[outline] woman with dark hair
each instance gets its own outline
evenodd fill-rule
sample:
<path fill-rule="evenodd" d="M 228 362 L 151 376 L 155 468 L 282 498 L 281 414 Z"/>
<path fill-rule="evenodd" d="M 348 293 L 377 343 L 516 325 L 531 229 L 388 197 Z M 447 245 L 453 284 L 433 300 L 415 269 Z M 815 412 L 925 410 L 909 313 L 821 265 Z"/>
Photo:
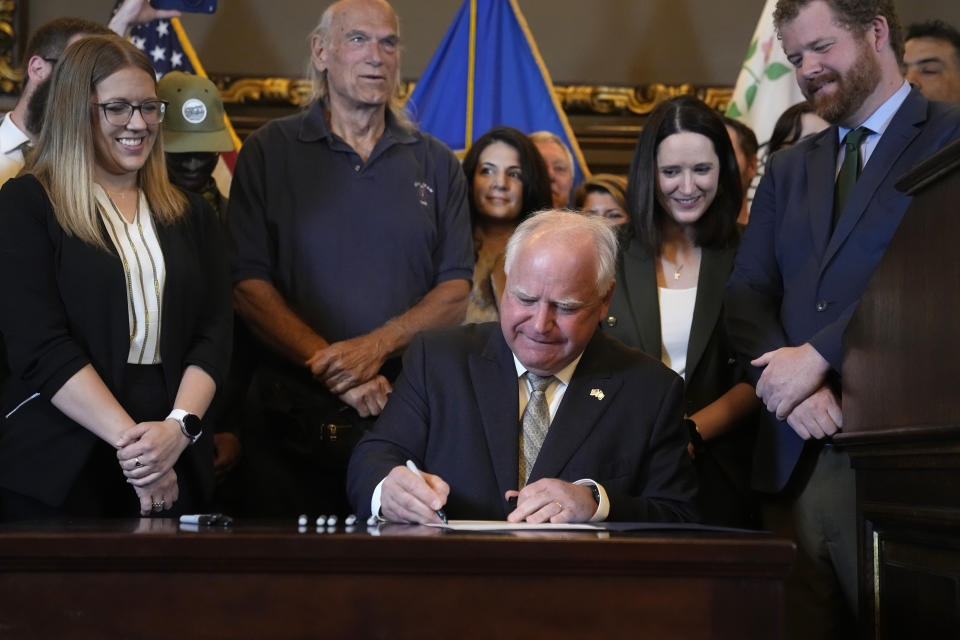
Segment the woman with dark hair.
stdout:
<path fill-rule="evenodd" d="M 768 154 L 793 145 L 808 136 L 827 128 L 829 124 L 814 112 L 812 105 L 808 101 L 803 101 L 788 108 L 783 112 L 776 122 L 768 144 Z"/>
<path fill-rule="evenodd" d="M 574 208 L 588 215 L 602 217 L 613 226 L 621 243 L 630 230 L 626 199 L 627 181 L 621 176 L 610 174 L 595 174 L 579 185 L 574 194 Z"/>
<path fill-rule="evenodd" d="M 504 283 L 503 262 L 507 241 L 515 229 L 530 213 L 552 207 L 549 175 L 545 162 L 531 140 L 517 129 L 501 126 L 489 130 L 472 145 L 463 162 L 463 168 L 468 184 L 468 194 L 476 255 L 473 285 L 464 322 L 471 323 L 493 321 L 499 319 L 498 306 Z"/>
<path fill-rule="evenodd" d="M 724 284 L 732 268 L 738 242 L 737 220 L 743 192 L 735 154 L 721 116 L 698 99 L 682 96 L 658 104 L 645 123 L 636 146 L 628 178 L 628 195 L 632 232 L 618 261 L 616 284 L 605 331 L 661 360 L 685 379 L 685 406 L 691 438 L 690 452 L 697 465 L 701 483 L 699 506 L 707 522 L 747 527 L 755 521 L 748 483 L 751 429 L 743 428 L 759 402 L 734 360 L 723 329 L 722 302 Z"/>
<path fill-rule="evenodd" d="M 55 69 L 41 135 L 22 176 L 7 182 L 0 193 L 0 327 L 8 345 L 12 374 L 4 391 L 0 435 L 0 520 L 70 516 L 128 516 L 195 511 L 207 507 L 213 490 L 212 432 L 200 422 L 228 365 L 232 321 L 229 284 L 221 235 L 212 212 L 202 198 L 186 195 L 168 182 L 159 130 L 166 104 L 157 99 L 154 70 L 146 55 L 117 36 L 94 36 L 79 40 L 67 49 Z"/>

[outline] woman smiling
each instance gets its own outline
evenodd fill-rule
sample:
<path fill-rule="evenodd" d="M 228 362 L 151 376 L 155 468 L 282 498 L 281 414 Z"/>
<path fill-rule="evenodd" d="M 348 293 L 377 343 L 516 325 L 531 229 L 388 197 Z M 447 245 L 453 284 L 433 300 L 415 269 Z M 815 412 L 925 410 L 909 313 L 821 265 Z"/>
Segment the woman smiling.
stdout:
<path fill-rule="evenodd" d="M 228 361 L 232 311 L 221 238 L 211 211 L 200 198 L 188 197 L 168 183 L 159 131 L 166 105 L 157 99 L 153 69 L 143 52 L 113 35 L 83 38 L 68 48 L 54 73 L 42 134 L 22 176 L 3 185 L 0 200 L 0 325 L 8 345 L 12 374 L 4 393 L 4 416 L 0 421 L 0 517 L 6 520 L 58 516 L 121 516 L 203 509 L 212 494 L 213 476 L 210 431 L 200 423 Z"/>
<path fill-rule="evenodd" d="M 722 290 L 732 267 L 738 241 L 736 220 L 741 204 L 741 187 L 735 154 L 720 115 L 695 98 L 684 96 L 661 103 L 649 116 L 638 139 L 629 174 L 628 200 L 632 232 L 618 261 L 616 286 L 604 330 L 659 359 L 685 379 L 685 409 L 691 436 L 690 454 L 694 456 L 700 478 L 699 507 L 709 522 L 743 526 L 753 523 L 755 516 L 748 486 L 751 431 L 745 427 L 758 402 L 742 371 L 734 364 L 722 322 Z"/>
<path fill-rule="evenodd" d="M 471 292 L 465 322 L 485 322 L 499 319 L 498 306 L 505 279 L 503 268 L 504 254 L 508 240 L 518 225 L 531 213 L 551 206 L 549 174 L 543 159 L 531 140 L 519 130 L 509 127 L 495 127 L 483 135 L 472 145 L 463 162 L 463 168 L 468 182 L 468 195 L 476 254 L 476 261 Z"/>

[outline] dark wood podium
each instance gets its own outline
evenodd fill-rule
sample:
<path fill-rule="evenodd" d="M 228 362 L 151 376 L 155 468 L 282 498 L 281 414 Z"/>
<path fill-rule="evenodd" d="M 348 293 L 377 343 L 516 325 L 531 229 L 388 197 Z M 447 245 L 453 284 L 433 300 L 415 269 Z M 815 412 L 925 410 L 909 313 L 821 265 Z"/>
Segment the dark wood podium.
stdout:
<path fill-rule="evenodd" d="M 846 353 L 843 368 L 843 434 L 834 438 L 849 451 L 857 479 L 861 638 L 960 638 L 960 140 L 923 162 L 900 181 L 898 188 L 915 196 L 873 277 L 845 334 Z"/>
<path fill-rule="evenodd" d="M 793 544 L 767 535 L 685 531 L 617 532 L 527 532 L 515 534 L 447 534 L 432 528 L 401 525 L 381 530 L 334 531 L 285 523 L 241 523 L 232 530 L 183 531 L 170 519 L 138 522 L 100 522 L 28 527 L 0 526 L 0 639 L 47 638 L 154 638 L 160 640 L 195 638 L 265 639 L 302 638 L 536 638 L 775 639 L 782 636 L 782 582 L 794 559 Z"/>

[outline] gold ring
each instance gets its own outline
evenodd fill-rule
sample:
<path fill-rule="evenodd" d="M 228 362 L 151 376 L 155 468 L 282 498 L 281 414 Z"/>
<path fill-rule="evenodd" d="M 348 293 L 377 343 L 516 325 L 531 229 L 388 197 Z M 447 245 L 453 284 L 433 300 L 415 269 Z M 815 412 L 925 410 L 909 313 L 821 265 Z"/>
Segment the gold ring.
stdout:
<path fill-rule="evenodd" d="M 559 510 L 561 513 L 564 509 L 563 505 L 558 501 L 555 501 L 555 504 L 557 504 L 559 508 Z"/>

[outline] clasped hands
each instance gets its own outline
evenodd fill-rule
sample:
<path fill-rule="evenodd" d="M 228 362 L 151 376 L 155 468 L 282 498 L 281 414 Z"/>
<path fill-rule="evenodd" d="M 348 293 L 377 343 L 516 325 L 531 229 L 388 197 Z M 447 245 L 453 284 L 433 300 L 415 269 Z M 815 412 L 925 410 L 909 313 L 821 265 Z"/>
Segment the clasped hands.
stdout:
<path fill-rule="evenodd" d="M 544 478 L 525 486 L 521 491 L 510 490 L 505 493 L 504 500 L 517 497 L 517 507 L 506 517 L 509 522 L 550 523 L 581 522 L 589 521 L 596 511 L 597 505 L 589 488 L 552 478 Z M 435 512 L 445 506 L 449 493 L 449 485 L 437 475 L 423 472 L 424 480 L 420 479 L 405 466 L 396 466 L 388 474 L 381 487 L 381 513 L 390 522 L 429 523 L 440 523 L 440 518 Z"/>
<path fill-rule="evenodd" d="M 842 428 L 842 414 L 840 406 L 833 392 L 823 382 L 830 365 L 811 344 L 806 343 L 797 347 L 786 347 L 765 353 L 750 363 L 754 366 L 765 367 L 756 386 L 756 394 L 779 420 L 785 420 L 802 439 L 821 439 L 832 435 Z"/>
<path fill-rule="evenodd" d="M 173 467 L 183 451 L 189 443 L 189 439 L 183 434 L 177 421 L 169 419 L 162 421 L 143 422 L 127 429 L 116 443 L 118 461 L 125 476 L 133 487 L 140 501 L 141 513 L 145 515 L 155 511 L 155 505 L 161 504 L 165 510 L 173 505 L 178 498 L 177 477 Z"/>
<path fill-rule="evenodd" d="M 386 355 L 379 339 L 373 333 L 351 339 L 333 343 L 315 353 L 306 363 L 313 376 L 344 402 L 354 408 L 361 417 L 378 416 L 387 403 L 387 395 L 392 392 L 392 387 L 387 379 L 377 373 L 384 364 Z"/>

